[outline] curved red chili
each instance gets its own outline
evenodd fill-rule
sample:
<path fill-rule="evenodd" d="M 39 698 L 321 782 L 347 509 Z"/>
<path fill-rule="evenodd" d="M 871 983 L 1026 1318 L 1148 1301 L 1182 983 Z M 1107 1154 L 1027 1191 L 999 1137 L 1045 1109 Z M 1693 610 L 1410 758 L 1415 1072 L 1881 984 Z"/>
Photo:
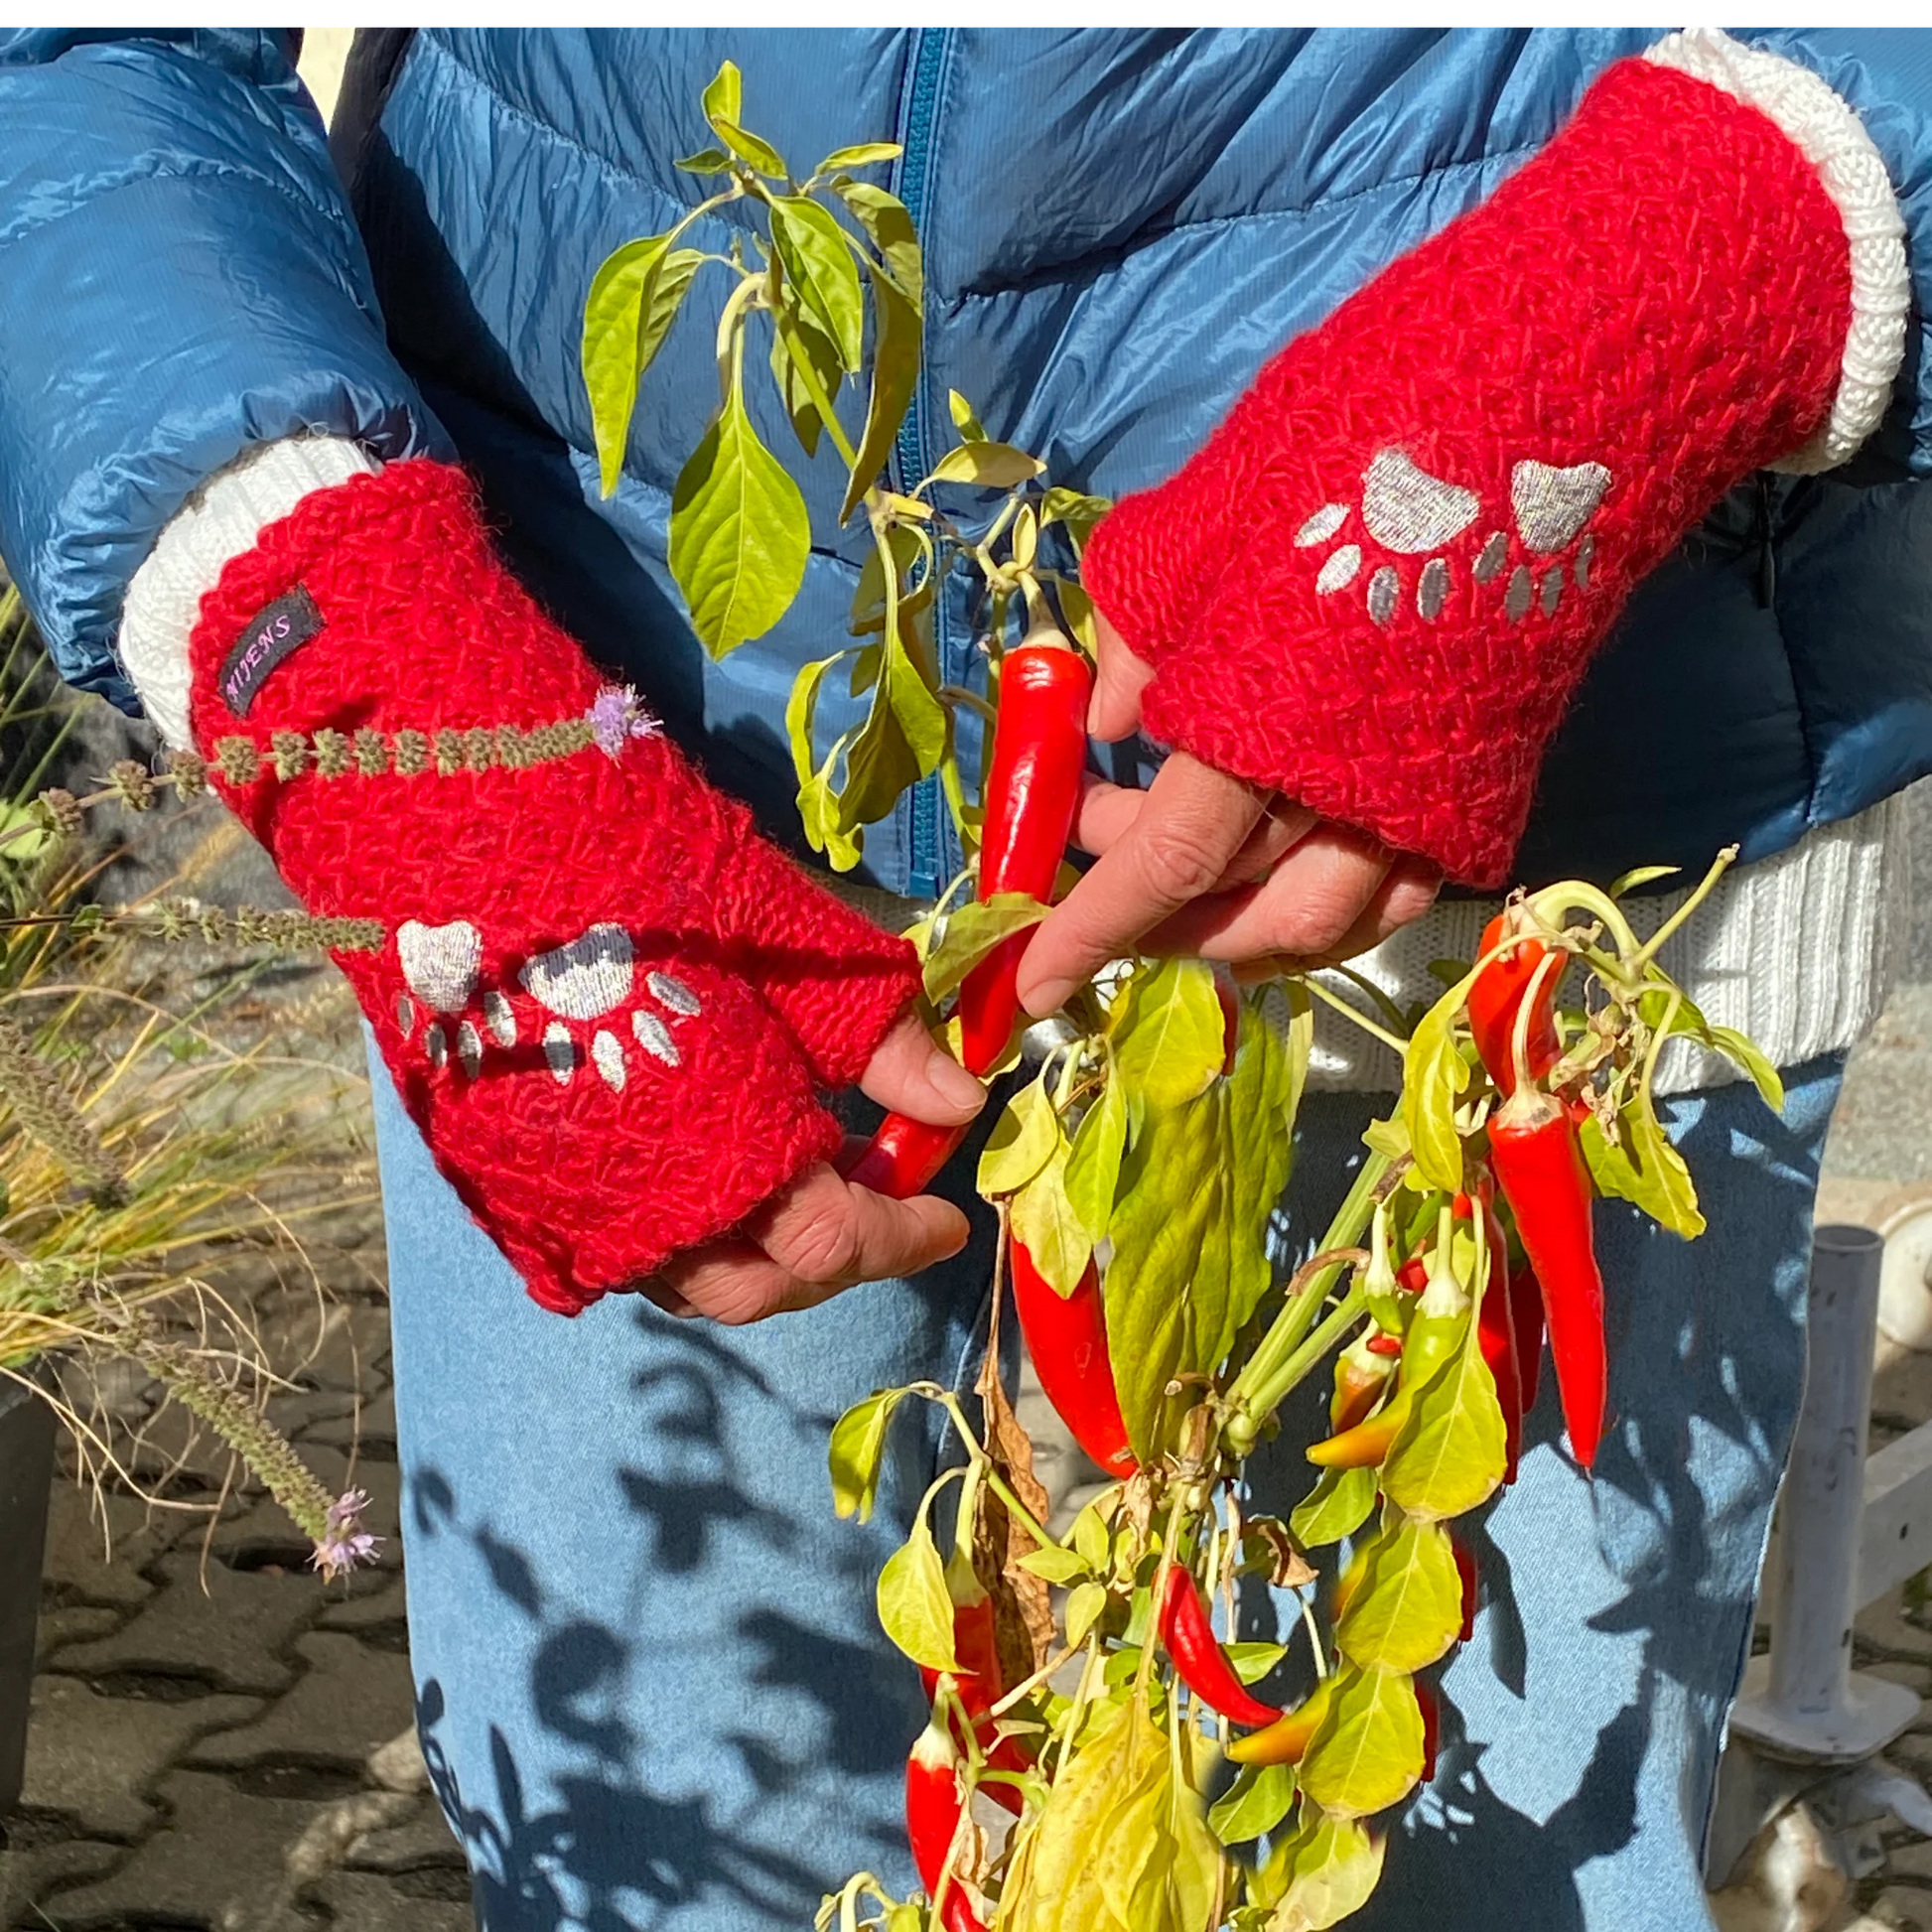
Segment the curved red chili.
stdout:
<path fill-rule="evenodd" d="M 964 1792 L 959 1776 L 959 1754 L 950 1735 L 935 1716 L 915 1742 L 906 1762 L 905 1809 L 908 1842 L 920 1879 L 929 1896 L 936 1896 L 964 1813 Z M 941 1917 L 948 1932 L 986 1932 L 981 1919 L 957 1879 L 947 1882 Z"/>
<path fill-rule="evenodd" d="M 1521 1412 L 1525 1417 L 1534 1409 L 1539 1386 L 1545 1327 L 1542 1293 L 1532 1268 L 1524 1266 L 1510 1276 L 1509 1287 L 1512 1318 L 1516 1333 L 1515 1357 L 1519 1379 Z"/>
<path fill-rule="evenodd" d="M 1006 1771 L 1023 1772 L 1032 1768 L 1032 1760 L 1012 1737 L 996 1738 L 992 1708 L 1006 1693 L 998 1650 L 996 1606 L 991 1595 L 980 1587 L 978 1595 L 967 1602 L 955 1599 L 953 1613 L 954 1656 L 961 1667 L 953 1682 L 990 1766 Z M 1018 1816 L 1025 1802 L 1016 1785 L 991 1781 L 981 1787 L 990 1798 Z M 922 1665 L 919 1670 L 929 1703 L 936 1697 L 940 1673 Z"/>
<path fill-rule="evenodd" d="M 845 1175 L 850 1182 L 895 1199 L 905 1199 L 924 1191 L 965 1137 L 968 1127 L 937 1127 L 894 1112 L 887 1117 Z"/>
<path fill-rule="evenodd" d="M 1193 1695 L 1226 1719 L 1251 1727 L 1268 1727 L 1284 1715 L 1282 1711 L 1258 1700 L 1243 1686 L 1213 1634 L 1207 1610 L 1191 1575 L 1176 1563 L 1170 1567 L 1159 1618 L 1160 1634 L 1180 1679 Z"/>
<path fill-rule="evenodd" d="M 1466 1004 L 1473 1036 L 1483 1065 L 1506 1098 L 1515 1090 L 1517 1076 L 1511 1038 L 1519 1006 L 1551 951 L 1542 941 L 1529 938 L 1482 969 L 1471 987 Z M 1537 993 L 1526 1039 L 1526 1055 L 1532 1076 L 1539 1081 L 1562 1055 L 1562 1046 L 1553 1012 L 1559 972 L 1552 970 Z M 1477 956 L 1493 951 L 1506 938 L 1506 914 L 1498 914 L 1484 927 Z"/>
<path fill-rule="evenodd" d="M 1138 1466 L 1129 1443 L 1107 1347 L 1103 1302 L 1096 1268 L 1091 1260 L 1071 1296 L 1062 1299 L 1040 1273 L 1023 1244 L 1015 1240 L 1010 1246 L 1010 1270 L 1016 1312 L 1043 1393 L 1084 1451 L 1109 1474 L 1122 1479 L 1132 1475 Z"/>

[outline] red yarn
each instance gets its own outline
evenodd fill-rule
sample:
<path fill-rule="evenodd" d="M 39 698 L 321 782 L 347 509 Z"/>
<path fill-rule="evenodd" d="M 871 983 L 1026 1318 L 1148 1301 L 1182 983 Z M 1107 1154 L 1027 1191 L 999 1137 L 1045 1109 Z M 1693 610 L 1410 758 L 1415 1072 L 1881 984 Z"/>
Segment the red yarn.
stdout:
<path fill-rule="evenodd" d="M 246 736 L 263 755 L 262 776 L 220 788 L 313 912 L 381 918 L 391 933 L 380 953 L 340 953 L 403 1099 L 445 1175 L 546 1307 L 569 1312 L 651 1274 L 674 1252 L 727 1229 L 787 1180 L 841 1146 L 841 1130 L 812 1089 L 854 1079 L 918 983 L 911 948 L 860 918 L 755 834 L 747 809 L 706 786 L 660 734 L 516 768 L 278 777 L 267 763 L 274 732 L 532 729 L 587 715 L 601 682 L 574 642 L 548 621 L 496 558 L 461 471 L 415 460 L 311 495 L 225 569 L 193 633 L 193 729 L 201 747 Z M 267 673 L 239 719 L 219 696 L 219 670 L 258 613 L 302 586 L 323 625 Z M 408 984 L 396 934 L 406 923 L 476 929 L 474 985 L 460 928 L 438 975 L 435 938 L 414 932 L 415 986 Z M 547 1007 L 518 975 L 596 927 L 579 974 L 551 960 Z M 557 1028 L 568 1037 L 568 1078 L 557 1078 L 544 1038 Z M 608 982 L 588 1001 L 577 984 L 602 969 Z"/>
<path fill-rule="evenodd" d="M 1451 878 L 1490 889 L 1507 880 L 1547 741 L 1631 589 L 1730 485 L 1801 447 L 1830 411 L 1851 317 L 1850 255 L 1840 213 L 1797 147 L 1764 114 L 1702 80 L 1635 60 L 1599 77 L 1565 130 L 1483 204 L 1396 262 L 1269 364 L 1202 450 L 1165 486 L 1126 499 L 1093 533 L 1084 582 L 1130 647 L 1157 668 L 1143 705 L 1149 731 L 1214 764 L 1441 864 Z M 1580 528 L 1547 516 L 1533 549 L 1511 498 L 1517 465 L 1602 466 L 1609 477 Z M 1439 488 L 1411 519 L 1363 516 L 1369 467 L 1390 452 L 1470 498 L 1468 521 L 1434 542 L 1426 524 L 1457 524 L 1463 499 Z M 1585 493 L 1588 472 L 1554 486 Z M 1493 573 L 1475 568 L 1493 541 Z"/>

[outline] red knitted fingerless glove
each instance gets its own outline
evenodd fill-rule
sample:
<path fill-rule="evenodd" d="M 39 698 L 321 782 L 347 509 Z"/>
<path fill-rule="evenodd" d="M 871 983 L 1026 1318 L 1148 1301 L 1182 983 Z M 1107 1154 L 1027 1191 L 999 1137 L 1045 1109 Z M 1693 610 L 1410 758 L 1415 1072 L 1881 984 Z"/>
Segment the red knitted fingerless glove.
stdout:
<path fill-rule="evenodd" d="M 224 570 L 193 632 L 192 730 L 221 791 L 313 913 L 377 919 L 388 931 L 378 951 L 340 951 L 402 1098 L 442 1171 L 545 1306 L 568 1312 L 648 1275 L 675 1251 L 718 1233 L 842 1141 L 813 1090 L 852 1082 L 918 983 L 911 949 L 847 909 L 754 832 L 747 810 L 705 785 L 627 692 L 605 687 L 576 645 L 543 617 L 495 556 L 462 472 L 415 460 L 311 495 Z"/>
<path fill-rule="evenodd" d="M 1083 580 L 1130 647 L 1156 668 L 1143 718 L 1159 738 L 1486 888 L 1504 883 L 1527 816 L 1541 757 L 1587 663 L 1632 588 L 1728 486 L 1804 446 L 1830 414 L 1851 319 L 1852 274 L 1844 217 L 1797 144 L 1762 112 L 1706 80 L 1634 60 L 1600 76 L 1566 129 L 1483 204 L 1396 262 L 1268 365 L 1201 452 L 1165 486 L 1124 500 L 1093 534 Z"/>

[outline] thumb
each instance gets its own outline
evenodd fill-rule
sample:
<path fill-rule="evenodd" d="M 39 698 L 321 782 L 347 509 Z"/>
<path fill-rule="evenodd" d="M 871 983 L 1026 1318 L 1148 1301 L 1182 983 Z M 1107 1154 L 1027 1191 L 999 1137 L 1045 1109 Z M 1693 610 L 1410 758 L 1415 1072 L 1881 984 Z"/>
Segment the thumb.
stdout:
<path fill-rule="evenodd" d="M 894 1027 L 876 1050 L 860 1082 L 863 1091 L 879 1105 L 934 1126 L 953 1127 L 971 1119 L 985 1103 L 985 1090 L 978 1079 L 934 1043 L 915 1014 L 908 1013 Z"/>
<path fill-rule="evenodd" d="M 1132 734 L 1140 726 L 1142 693 L 1154 675 L 1153 668 L 1133 653 L 1104 616 L 1096 615 L 1096 679 L 1087 722 L 1092 737 L 1103 742 L 1115 742 Z"/>

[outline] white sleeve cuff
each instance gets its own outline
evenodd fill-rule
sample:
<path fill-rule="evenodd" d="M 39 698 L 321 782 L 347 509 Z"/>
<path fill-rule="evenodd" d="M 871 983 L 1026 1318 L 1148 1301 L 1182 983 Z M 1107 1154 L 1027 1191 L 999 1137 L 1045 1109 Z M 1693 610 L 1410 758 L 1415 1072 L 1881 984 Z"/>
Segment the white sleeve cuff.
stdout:
<path fill-rule="evenodd" d="M 1855 111 L 1820 76 L 1794 62 L 1742 43 L 1714 28 L 1691 28 L 1669 36 L 1646 52 L 1645 60 L 1705 80 L 1761 111 L 1800 149 L 1841 213 L 1850 249 L 1852 318 L 1843 355 L 1839 387 L 1827 421 L 1805 446 L 1773 467 L 1791 474 L 1818 474 L 1846 462 L 1880 424 L 1903 359 L 1910 293 L 1903 242 L 1905 224 L 1884 162 Z"/>
<path fill-rule="evenodd" d="M 189 645 L 204 596 L 214 587 L 227 561 L 253 547 L 264 527 L 288 515 L 307 494 L 380 470 L 381 465 L 352 440 L 331 437 L 304 437 L 253 446 L 201 486 L 167 524 L 128 588 L 119 639 L 120 660 L 149 717 L 172 746 L 191 750 Z"/>

